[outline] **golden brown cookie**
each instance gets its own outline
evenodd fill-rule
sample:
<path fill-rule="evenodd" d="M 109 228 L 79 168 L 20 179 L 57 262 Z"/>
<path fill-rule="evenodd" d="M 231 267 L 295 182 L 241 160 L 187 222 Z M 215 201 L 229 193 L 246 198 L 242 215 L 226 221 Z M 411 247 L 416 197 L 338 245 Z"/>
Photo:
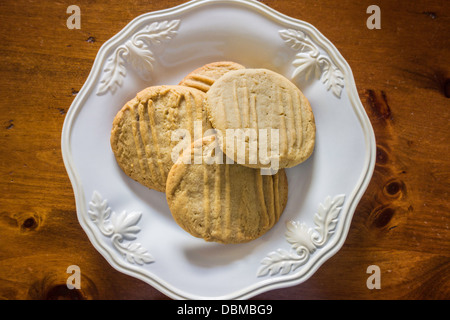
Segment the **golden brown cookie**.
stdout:
<path fill-rule="evenodd" d="M 216 81 L 207 92 L 206 107 L 210 121 L 216 130 L 223 151 L 236 162 L 254 168 L 266 168 L 278 161 L 278 168 L 285 168 L 292 167 L 304 161 L 312 154 L 315 143 L 315 120 L 310 104 L 305 96 L 293 83 L 283 76 L 275 72 L 265 69 L 244 69 L 228 72 Z M 264 157 L 266 153 L 269 158 L 271 154 L 275 157 L 271 159 Z M 243 149 L 239 146 L 245 146 L 245 155 Z"/>
<path fill-rule="evenodd" d="M 202 104 L 206 95 L 197 89 L 181 86 L 153 86 L 141 91 L 118 112 L 113 122 L 110 140 L 112 150 L 120 167 L 128 176 L 149 188 L 164 192 L 168 173 L 174 162 L 173 150 L 179 144 L 181 139 L 179 135 L 174 138 L 173 134 L 185 131 L 185 139 L 191 139 L 194 135 L 194 126 L 200 127 L 203 132 L 211 127 Z"/>
<path fill-rule="evenodd" d="M 235 164 L 226 164 L 224 157 L 216 143 L 215 136 L 211 135 L 200 140 L 197 148 L 203 156 L 204 161 L 200 164 L 194 164 L 194 158 L 195 148 L 186 151 L 178 160 L 171 169 L 168 176 L 166 188 L 166 198 L 174 219 L 183 229 L 192 235 L 205 240 L 222 243 L 244 243 L 255 239 L 261 236 L 273 227 L 279 219 L 287 203 L 288 191 L 288 184 L 286 175 L 283 168 L 273 175 L 261 175 L 259 170 Z M 207 161 L 207 157 L 213 159 L 211 150 L 217 150 L 216 159 L 221 159 L 222 164 L 212 161 Z"/>
<path fill-rule="evenodd" d="M 207 92 L 212 84 L 219 78 L 226 73 L 230 71 L 235 70 L 244 69 L 245 67 L 237 63 L 230 61 L 220 61 L 207 64 L 193 71 L 186 76 L 178 85 L 182 85 L 195 88 L 200 90 L 204 92 Z"/>

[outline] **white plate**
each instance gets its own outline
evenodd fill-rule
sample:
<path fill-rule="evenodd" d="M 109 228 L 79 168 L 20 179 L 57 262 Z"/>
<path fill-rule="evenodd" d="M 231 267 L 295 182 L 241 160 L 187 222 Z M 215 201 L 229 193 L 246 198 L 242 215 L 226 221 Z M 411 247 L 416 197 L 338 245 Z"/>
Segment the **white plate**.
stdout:
<path fill-rule="evenodd" d="M 285 16 L 256 1 L 227 0 L 195 0 L 170 9 L 145 14 L 137 18 L 101 47 L 88 79 L 73 102 L 66 117 L 62 133 L 62 154 L 74 191 L 79 222 L 94 246 L 115 269 L 142 280 L 174 299 L 245 299 L 272 289 L 300 284 L 312 275 L 322 264 L 339 250 L 345 240 L 354 211 L 372 176 L 375 160 L 375 143 L 373 130 L 358 96 L 350 67 L 332 44 L 310 24 Z M 311 103 L 316 120 L 317 132 L 315 152 L 306 162 L 288 170 L 289 198 L 285 211 L 275 227 L 258 239 L 246 244 L 230 245 L 207 243 L 184 232 L 172 219 L 164 194 L 146 188 L 127 177 L 117 166 L 109 142 L 112 121 L 118 110 L 140 90 L 150 85 L 177 84 L 187 73 L 204 64 L 221 60 L 232 60 L 249 67 L 273 69 L 291 79 L 304 93 Z"/>

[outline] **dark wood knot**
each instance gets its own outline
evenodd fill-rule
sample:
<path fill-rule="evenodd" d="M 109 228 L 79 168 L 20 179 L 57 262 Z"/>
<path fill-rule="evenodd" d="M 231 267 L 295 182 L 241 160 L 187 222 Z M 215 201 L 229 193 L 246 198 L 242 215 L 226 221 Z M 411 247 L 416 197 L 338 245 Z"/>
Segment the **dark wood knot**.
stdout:
<path fill-rule="evenodd" d="M 376 164 L 383 165 L 385 165 L 388 161 L 388 154 L 385 148 L 379 145 L 377 145 L 376 150 Z"/>
<path fill-rule="evenodd" d="M 95 285 L 89 277 L 88 277 L 81 272 L 80 289 L 74 288 L 69 288 L 67 284 L 68 278 L 70 274 L 65 272 L 67 268 L 60 268 L 59 270 L 48 273 L 31 285 L 28 291 L 28 298 L 34 300 L 92 300 L 98 298 L 98 292 Z"/>
<path fill-rule="evenodd" d="M 48 289 L 45 299 L 48 300 L 86 300 L 86 299 L 82 294 L 81 290 L 69 289 L 66 284 L 59 284 L 61 285 L 56 285 Z"/>
<path fill-rule="evenodd" d="M 446 79 L 443 85 L 443 91 L 446 98 L 450 98 L 450 79 Z"/>
<path fill-rule="evenodd" d="M 40 226 L 42 221 L 42 217 L 37 213 L 23 212 L 19 214 L 16 217 L 17 224 L 21 231 L 24 232 L 33 231 L 37 230 Z"/>
<path fill-rule="evenodd" d="M 383 206 L 376 208 L 370 215 L 370 225 L 378 229 L 381 229 L 387 226 L 392 219 L 395 214 L 395 209 L 388 206 Z"/>
<path fill-rule="evenodd" d="M 4 127 L 8 130 L 9 130 L 15 127 L 14 126 L 13 120 L 9 120 L 7 125 Z"/>
<path fill-rule="evenodd" d="M 437 14 L 434 12 L 429 11 L 426 11 L 422 12 L 422 13 L 428 16 L 432 19 L 433 19 L 433 20 L 437 18 Z"/>
<path fill-rule="evenodd" d="M 30 217 L 25 220 L 24 220 L 22 224 L 22 228 L 25 229 L 31 230 L 36 229 L 36 227 L 39 225 L 34 217 Z"/>
<path fill-rule="evenodd" d="M 378 93 L 371 89 L 366 90 L 367 102 L 371 109 L 373 116 L 374 120 L 382 119 L 387 120 L 392 118 L 391 109 L 388 103 L 387 96 L 384 90 Z"/>
<path fill-rule="evenodd" d="M 385 185 L 383 189 L 384 194 L 389 197 L 399 198 L 400 197 L 406 193 L 406 187 L 403 181 L 394 178 L 394 179 L 389 180 Z"/>

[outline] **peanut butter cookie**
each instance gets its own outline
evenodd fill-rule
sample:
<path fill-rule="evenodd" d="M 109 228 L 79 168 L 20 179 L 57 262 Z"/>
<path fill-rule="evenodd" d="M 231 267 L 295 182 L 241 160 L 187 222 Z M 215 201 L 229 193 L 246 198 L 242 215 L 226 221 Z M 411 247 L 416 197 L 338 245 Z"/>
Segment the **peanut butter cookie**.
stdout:
<path fill-rule="evenodd" d="M 207 92 L 212 84 L 219 78 L 226 73 L 230 71 L 235 70 L 244 69 L 245 67 L 237 63 L 230 61 L 220 61 L 207 64 L 193 71 L 186 76 L 178 85 L 182 85 L 195 88 L 200 90 L 204 92 Z"/>
<path fill-rule="evenodd" d="M 204 103 L 205 94 L 197 89 L 183 86 L 153 86 L 141 91 L 118 112 L 113 122 L 110 140 L 112 150 L 119 166 L 128 176 L 149 188 L 165 192 L 167 175 L 173 164 L 173 149 L 179 142 L 171 135 L 179 129 L 185 129 L 187 138 L 194 137 L 194 127 L 196 123 L 201 124 L 201 131 L 211 128 L 204 109 Z"/>
<path fill-rule="evenodd" d="M 235 164 L 226 164 L 225 157 L 218 146 L 214 134 L 203 138 L 192 150 L 186 150 L 170 170 L 166 186 L 166 197 L 174 219 L 184 230 L 196 237 L 209 241 L 224 243 L 243 243 L 256 239 L 264 234 L 276 224 L 285 208 L 288 195 L 288 184 L 286 175 L 283 168 L 273 175 L 261 175 L 259 170 Z M 204 160 L 201 164 L 194 164 L 194 154 L 199 147 Z M 223 161 L 209 162 L 205 159 L 212 153 L 212 149 L 218 151 L 213 157 Z"/>
<path fill-rule="evenodd" d="M 278 168 L 285 168 L 292 167 L 304 161 L 312 154 L 315 143 L 315 119 L 309 101 L 293 83 L 282 75 L 267 69 L 242 69 L 228 72 L 214 82 L 211 87 L 206 93 L 206 108 L 209 119 L 216 130 L 220 145 L 225 154 L 239 164 L 255 168 L 273 168 L 273 163 L 278 162 Z"/>

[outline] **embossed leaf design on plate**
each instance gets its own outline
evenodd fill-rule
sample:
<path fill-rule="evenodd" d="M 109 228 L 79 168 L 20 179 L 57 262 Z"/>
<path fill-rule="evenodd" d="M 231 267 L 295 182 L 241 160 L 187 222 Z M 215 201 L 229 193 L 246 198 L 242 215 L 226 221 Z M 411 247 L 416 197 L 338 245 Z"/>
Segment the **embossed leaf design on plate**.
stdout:
<path fill-rule="evenodd" d="M 153 69 L 153 65 L 155 61 L 154 55 L 150 48 L 153 46 L 161 45 L 163 42 L 171 40 L 177 33 L 180 22 L 180 20 L 170 20 L 172 21 L 153 22 L 134 34 L 133 37 L 115 50 L 111 57 L 107 59 L 99 87 L 96 93 L 98 95 L 105 94 L 109 89 L 113 94 L 123 84 L 123 80 L 126 75 L 126 68 L 125 64 L 129 63 L 142 79 L 149 80 Z"/>
<path fill-rule="evenodd" d="M 295 68 L 292 78 L 302 75 L 307 79 L 313 77 L 318 78 L 326 85 L 327 90 L 331 90 L 336 97 L 340 98 L 342 90 L 345 84 L 344 75 L 328 57 L 321 55 L 319 50 L 315 43 L 302 31 L 291 29 L 279 30 L 279 35 L 285 42 L 289 46 L 293 49 L 300 52 L 296 54 L 295 58 L 292 64 Z"/>
<path fill-rule="evenodd" d="M 262 266 L 257 270 L 257 276 L 260 277 L 268 275 L 287 274 L 295 270 L 309 260 L 311 254 L 318 248 L 326 244 L 330 237 L 334 232 L 338 221 L 338 217 L 344 202 L 345 195 L 339 195 L 333 198 L 327 197 L 323 204 L 319 204 L 318 210 L 314 217 L 315 229 L 308 227 L 305 223 L 301 223 L 297 221 L 288 221 L 286 227 L 285 238 L 291 245 L 294 252 L 290 252 L 282 248 L 268 254 L 261 262 Z"/>
<path fill-rule="evenodd" d="M 137 212 L 132 212 L 128 213 L 124 210 L 121 214 L 117 214 L 111 210 L 107 203 L 96 190 L 94 192 L 91 200 L 89 203 L 89 207 L 88 214 L 90 218 L 96 225 L 104 236 L 111 237 L 112 244 L 116 250 L 122 254 L 129 263 L 135 263 L 140 265 L 153 262 L 155 260 L 140 243 L 131 242 L 129 243 L 124 243 L 124 240 L 131 241 L 136 239 L 136 235 L 141 230 L 137 225 L 141 217 L 141 213 Z"/>

